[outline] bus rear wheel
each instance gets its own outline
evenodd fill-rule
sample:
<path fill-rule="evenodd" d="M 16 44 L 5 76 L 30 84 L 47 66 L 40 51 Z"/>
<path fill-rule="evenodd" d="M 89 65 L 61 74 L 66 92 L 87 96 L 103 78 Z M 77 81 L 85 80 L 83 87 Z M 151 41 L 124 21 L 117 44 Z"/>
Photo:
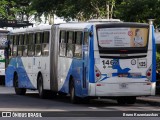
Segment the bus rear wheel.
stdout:
<path fill-rule="evenodd" d="M 18 85 L 18 77 L 17 73 L 14 77 L 14 83 L 15 93 L 18 95 L 25 95 L 26 91 L 26 89 L 24 88 L 19 88 Z"/>

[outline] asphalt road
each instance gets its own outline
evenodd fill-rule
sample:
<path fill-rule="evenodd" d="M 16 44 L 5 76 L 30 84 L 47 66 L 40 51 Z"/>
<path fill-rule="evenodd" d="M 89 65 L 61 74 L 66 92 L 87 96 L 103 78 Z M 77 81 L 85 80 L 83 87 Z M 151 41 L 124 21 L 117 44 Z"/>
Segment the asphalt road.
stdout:
<path fill-rule="evenodd" d="M 73 117 L 84 115 L 86 114 L 82 111 L 88 111 L 88 112 L 92 111 L 91 115 L 87 118 L 90 119 L 89 117 L 98 115 L 98 114 L 101 115 L 104 111 L 107 113 L 112 114 L 114 113 L 109 113 L 115 111 L 113 112 L 119 111 L 123 112 L 127 111 L 131 112 L 138 111 L 158 111 L 156 112 L 160 111 L 160 106 L 153 106 L 149 104 L 143 103 L 137 103 L 133 105 L 128 105 L 122 106 L 118 105 L 116 101 L 111 99 L 107 99 L 93 100 L 88 104 L 74 104 L 70 103 L 70 100 L 68 96 L 59 96 L 55 98 L 51 99 L 40 99 L 38 95 L 37 91 L 27 91 L 27 94 L 24 96 L 20 96 L 15 94 L 14 89 L 11 87 L 6 87 L 0 86 L 0 111 L 25 111 L 30 111 L 43 112 L 47 111 L 58 112 L 58 117 L 63 117 L 63 115 L 62 113 L 67 116 L 69 112 L 69 116 L 70 118 L 73 114 Z M 102 119 L 102 117 L 98 118 L 101 119 Z M 81 111 L 83 112 L 78 112 Z M 81 118 L 76 118 L 79 119 Z"/>

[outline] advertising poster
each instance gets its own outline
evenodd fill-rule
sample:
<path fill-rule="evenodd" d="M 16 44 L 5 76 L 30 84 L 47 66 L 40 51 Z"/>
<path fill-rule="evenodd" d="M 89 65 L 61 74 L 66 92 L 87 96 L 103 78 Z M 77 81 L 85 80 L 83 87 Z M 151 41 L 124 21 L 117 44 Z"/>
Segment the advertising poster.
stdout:
<path fill-rule="evenodd" d="M 98 31 L 98 38 L 99 46 L 104 47 L 145 47 L 147 45 L 148 33 L 148 29 L 146 28 L 99 28 Z"/>

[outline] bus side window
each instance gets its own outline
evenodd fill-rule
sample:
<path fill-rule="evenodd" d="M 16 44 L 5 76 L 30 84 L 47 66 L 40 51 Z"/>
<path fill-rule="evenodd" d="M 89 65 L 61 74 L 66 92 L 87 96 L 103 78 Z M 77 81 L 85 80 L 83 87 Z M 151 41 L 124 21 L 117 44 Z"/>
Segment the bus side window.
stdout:
<path fill-rule="evenodd" d="M 28 56 L 34 56 L 34 48 L 35 50 L 34 45 L 35 41 L 34 40 L 34 34 L 33 33 L 29 33 L 28 36 L 28 44 L 27 42 L 28 46 Z M 27 39 L 27 38 L 26 37 L 26 39 Z"/>
<path fill-rule="evenodd" d="M 59 46 L 59 52 L 60 50 L 59 55 L 62 56 L 66 56 L 66 31 L 60 31 L 60 38 L 59 43 L 60 41 Z"/>
<path fill-rule="evenodd" d="M 41 44 L 42 40 L 41 42 L 42 38 L 42 33 L 41 32 L 37 32 L 35 38 L 35 56 L 41 56 Z"/>
<path fill-rule="evenodd" d="M 27 44 L 28 38 L 28 34 L 24 34 L 23 36 L 24 38 L 22 51 L 23 56 L 26 57 L 27 55 L 27 49 L 28 51 L 27 46 L 28 42 Z"/>
<path fill-rule="evenodd" d="M 74 57 L 79 58 L 83 57 L 82 56 L 82 32 L 81 31 L 77 31 L 76 33 L 75 31 L 75 44 L 76 42 L 75 46 L 75 50 Z"/>
<path fill-rule="evenodd" d="M 18 56 L 22 56 L 22 51 L 23 39 L 23 35 L 21 33 L 18 37 Z"/>
<path fill-rule="evenodd" d="M 72 58 L 74 54 L 75 46 L 74 42 L 75 44 L 74 33 L 73 31 L 69 31 L 68 33 L 67 31 L 67 57 L 68 57 Z"/>
<path fill-rule="evenodd" d="M 42 46 L 42 56 L 48 56 L 49 54 L 49 39 L 50 33 L 47 31 L 43 33 Z"/>
<path fill-rule="evenodd" d="M 88 45 L 89 37 L 89 33 L 88 32 L 84 32 L 84 45 Z"/>
<path fill-rule="evenodd" d="M 12 54 L 14 57 L 17 56 L 17 41 L 19 41 L 15 38 L 17 38 L 15 34 L 13 37 L 13 47 L 12 51 L 13 49 Z"/>
<path fill-rule="evenodd" d="M 7 38 L 10 42 L 9 47 L 9 56 L 12 56 L 13 43 L 13 35 L 8 35 Z"/>

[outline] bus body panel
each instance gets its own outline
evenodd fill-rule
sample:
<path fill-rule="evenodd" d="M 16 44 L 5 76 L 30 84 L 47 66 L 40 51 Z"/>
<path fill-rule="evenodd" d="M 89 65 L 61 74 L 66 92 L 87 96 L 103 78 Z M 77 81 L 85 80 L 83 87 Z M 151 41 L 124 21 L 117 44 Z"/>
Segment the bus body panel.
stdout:
<path fill-rule="evenodd" d="M 101 23 L 77 23 L 73 24 L 69 23 L 67 24 L 54 25 L 48 29 L 50 31 L 49 48 L 49 56 L 43 56 L 39 57 L 35 56 L 29 57 L 22 57 L 12 58 L 8 67 L 6 71 L 6 86 L 13 86 L 14 73 L 17 72 L 19 79 L 19 87 L 33 89 L 37 89 L 37 79 L 40 72 L 43 78 L 43 85 L 45 90 L 51 90 L 55 92 L 60 92 L 69 94 L 69 82 L 73 79 L 75 90 L 76 96 L 83 97 L 94 96 L 132 96 L 151 95 L 155 94 L 155 61 L 154 38 L 153 29 L 150 25 L 149 32 L 149 37 L 148 48 L 146 57 L 142 57 L 138 58 L 137 57 L 131 58 L 118 59 L 114 58 L 101 58 L 99 50 L 97 36 L 96 25 L 103 24 Z M 60 30 L 67 31 L 74 31 L 72 32 L 81 31 L 82 33 L 82 57 L 78 59 L 79 58 L 74 57 L 60 56 Z M 88 44 L 85 46 L 84 39 L 85 32 L 89 32 L 88 39 Z M 146 75 L 151 68 L 152 73 L 149 77 Z M 135 53 L 134 55 L 139 55 L 143 53 Z M 40 30 L 35 29 L 35 33 Z M 145 63 L 145 66 L 141 65 L 141 63 Z M 111 23 L 103 23 L 105 25 Z M 123 23 L 120 24 L 123 26 Z"/>
<path fill-rule="evenodd" d="M 49 55 L 47 56 L 19 56 L 17 55 L 16 57 L 12 57 L 10 62 L 6 70 L 6 74 L 7 74 L 5 81 L 6 82 L 6 86 L 14 86 L 14 75 L 17 74 L 18 76 L 18 87 L 21 88 L 33 89 L 37 89 L 37 80 L 39 73 L 41 73 L 43 78 L 43 85 L 44 89 L 49 90 L 50 90 L 50 67 L 49 62 L 50 64 L 50 59 Z M 41 27 L 36 28 L 33 29 L 29 28 L 16 30 L 11 33 L 11 35 L 21 35 L 26 34 L 35 33 L 37 29 L 37 32 L 43 32 L 48 31 L 50 34 L 51 26 L 46 26 L 48 27 L 43 27 L 46 29 L 41 29 Z M 51 38 L 52 37 L 48 38 L 51 39 Z"/>
<path fill-rule="evenodd" d="M 152 44 L 153 39 L 154 39 L 152 26 L 150 26 L 149 36 L 149 44 L 148 48 L 147 57 L 140 58 L 126 59 L 111 59 L 99 58 L 99 52 L 96 50 L 94 51 L 95 61 L 95 66 L 101 73 L 101 77 L 99 80 L 95 81 L 95 88 L 96 86 L 95 94 L 93 93 L 90 95 L 103 96 L 132 96 L 151 95 L 155 95 L 155 72 L 152 72 L 156 69 L 152 67 L 155 66 L 155 48 L 152 48 L 154 44 L 154 41 Z M 152 73 L 151 73 L 150 80 L 148 79 L 146 75 L 150 68 Z M 143 62 L 145 62 L 146 66 L 143 66 L 139 65 Z M 98 45 L 97 40 L 94 40 L 95 44 L 94 45 Z M 151 84 L 147 83 L 151 81 Z M 131 62 L 134 61 L 134 64 Z"/>

